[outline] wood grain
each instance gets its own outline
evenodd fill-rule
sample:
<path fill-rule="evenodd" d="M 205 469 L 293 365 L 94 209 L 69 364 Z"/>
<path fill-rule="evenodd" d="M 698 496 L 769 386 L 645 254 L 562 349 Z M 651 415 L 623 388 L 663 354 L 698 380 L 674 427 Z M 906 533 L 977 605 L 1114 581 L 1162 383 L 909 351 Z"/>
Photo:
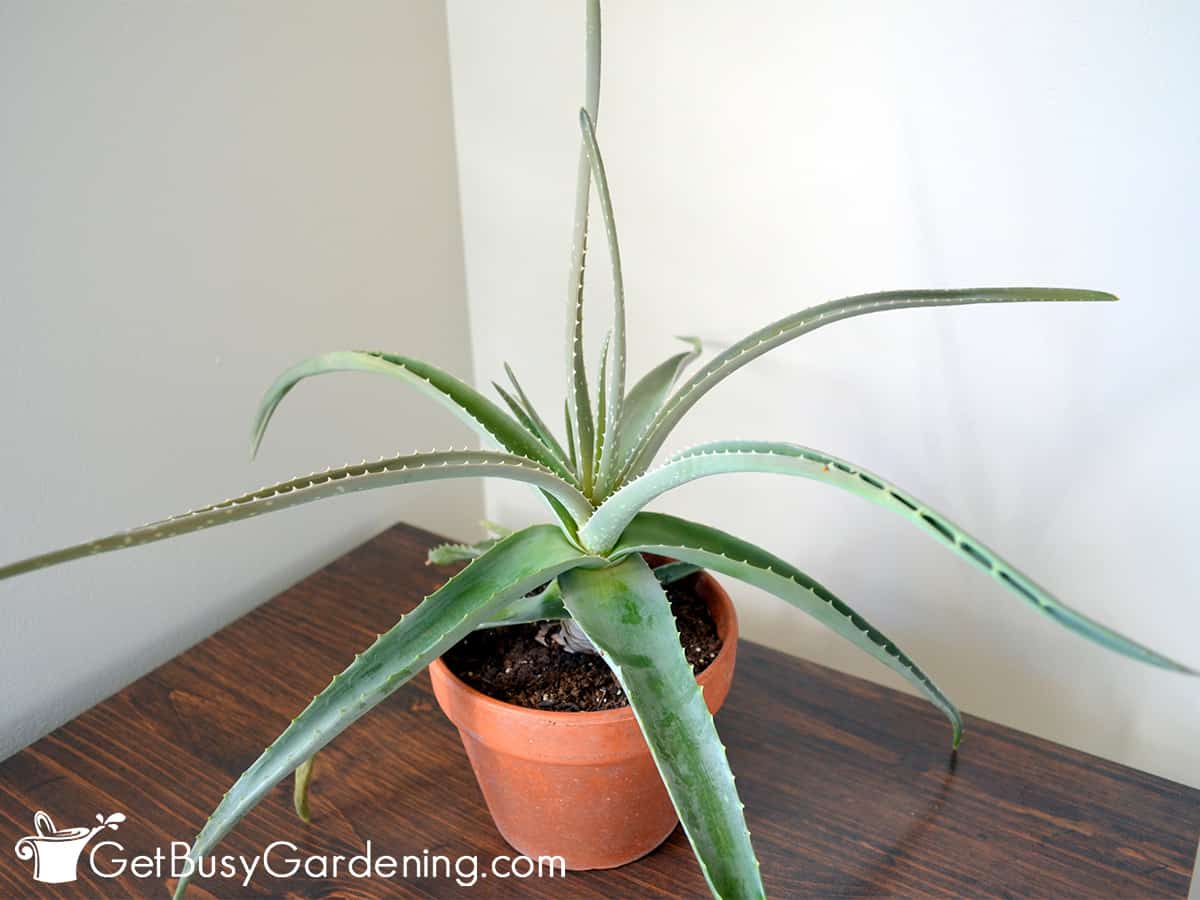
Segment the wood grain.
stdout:
<path fill-rule="evenodd" d="M 768 891 L 773 897 L 895 895 L 910 896 L 1185 897 L 1200 834 L 1200 792 L 969 716 L 968 738 L 953 760 L 941 715 L 914 698 L 745 642 L 741 648 L 732 694 L 718 719 L 744 800 Z M 126 812 L 128 819 L 114 835 L 129 857 L 192 838 L 229 785 L 336 671 L 437 584 L 445 573 L 422 564 L 433 534 L 397 525 L 0 764 L 0 897 L 165 895 L 167 880 L 95 877 L 81 864 L 78 882 L 57 886 L 34 884 L 29 861 L 17 861 L 11 847 L 31 830 L 34 811 L 46 810 L 60 826 L 91 824 L 97 813 Z M 358 855 L 370 839 L 376 855 L 477 855 L 486 869 L 493 857 L 512 854 L 492 825 L 453 728 L 436 708 L 424 673 L 335 740 L 319 759 L 314 784 L 312 826 L 300 824 L 290 809 L 289 785 L 278 786 L 228 837 L 217 853 L 255 857 L 272 841 L 291 840 L 303 855 Z M 192 896 L 484 897 L 701 897 L 707 891 L 679 829 L 659 851 L 623 869 L 526 880 L 486 877 L 468 889 L 451 878 L 279 880 L 258 873 L 246 888 L 235 878 L 201 879 Z"/>

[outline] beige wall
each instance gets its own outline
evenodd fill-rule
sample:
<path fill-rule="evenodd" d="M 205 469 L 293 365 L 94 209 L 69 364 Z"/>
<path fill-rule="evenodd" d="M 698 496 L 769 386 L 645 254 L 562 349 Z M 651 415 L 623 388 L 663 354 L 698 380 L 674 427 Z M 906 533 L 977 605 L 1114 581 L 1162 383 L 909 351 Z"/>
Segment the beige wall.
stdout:
<path fill-rule="evenodd" d="M 1124 296 L 1119 306 L 903 312 L 837 325 L 765 357 L 698 405 L 667 449 L 721 437 L 789 440 L 829 449 L 889 476 L 969 528 L 1088 613 L 1198 667 L 1200 556 L 1193 548 L 1200 483 L 1190 471 L 1196 443 L 1196 235 L 1200 233 L 1198 11 L 1169 3 L 629 2 L 606 4 L 606 69 L 599 127 L 623 242 L 635 374 L 677 349 L 670 335 L 697 333 L 717 347 L 793 310 L 845 294 L 892 287 L 1048 283 L 1108 288 Z M 709 480 L 662 499 L 657 508 L 707 520 L 787 556 L 860 608 L 913 654 L 967 711 L 1199 785 L 1200 683 L 1116 658 L 1055 627 L 894 516 L 817 484 L 744 476 Z M 509 359 L 544 406 L 561 404 L 565 277 L 581 86 L 581 3 L 448 1 L 451 61 L 475 366 L 482 381 Z M 737 586 L 747 636 L 869 678 L 889 680 L 889 673 L 776 600 Z M 503 485 L 487 488 L 489 516 L 513 524 L 543 516 L 535 500 Z M 593 338 L 608 326 L 603 251 L 593 258 Z"/>
<path fill-rule="evenodd" d="M 0 465 L 3 476 L 0 561 L 168 515 L 327 464 L 471 441 L 465 429 L 397 382 L 345 374 L 303 385 L 286 400 L 253 467 L 246 462 L 249 421 L 260 394 L 279 370 L 305 355 L 327 349 L 378 347 L 415 353 L 470 376 L 443 9 L 439 2 L 306 3 L 288 0 L 5 2 L 0 5 Z M 0 752 L 1 758 L 363 539 L 400 519 L 468 535 L 482 513 L 479 485 L 441 483 L 337 500 L 0 584 Z"/>

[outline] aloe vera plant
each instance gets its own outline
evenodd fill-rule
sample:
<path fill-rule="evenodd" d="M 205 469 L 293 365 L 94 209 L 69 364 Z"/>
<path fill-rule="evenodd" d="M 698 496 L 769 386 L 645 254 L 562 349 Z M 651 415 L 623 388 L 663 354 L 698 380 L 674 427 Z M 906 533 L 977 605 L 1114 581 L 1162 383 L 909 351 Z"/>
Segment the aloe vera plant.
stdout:
<path fill-rule="evenodd" d="M 429 396 L 470 425 L 494 449 L 456 450 L 381 458 L 301 476 L 134 529 L 0 567 L 1 578 L 107 551 L 127 548 L 347 493 L 435 479 L 487 477 L 522 481 L 541 493 L 553 522 L 497 534 L 480 545 L 447 545 L 432 552 L 431 561 L 469 560 L 466 566 L 364 651 L 313 700 L 231 788 L 197 836 L 191 856 L 206 855 L 273 786 L 295 772 L 297 808 L 307 818 L 306 795 L 313 754 L 472 630 L 494 624 L 567 619 L 603 656 L 621 683 L 714 896 L 734 898 L 762 896 L 763 886 L 724 749 L 679 643 L 662 583 L 701 566 L 767 590 L 815 618 L 908 681 L 947 716 L 955 748 L 963 735 L 960 712 L 936 684 L 898 645 L 815 579 L 782 558 L 711 526 L 644 510 L 658 495 L 696 479 L 728 473 L 761 472 L 812 478 L 889 508 L 1061 625 L 1109 649 L 1156 666 L 1192 675 L 1197 672 L 1113 631 L 1069 607 L 978 539 L 936 510 L 870 471 L 825 452 L 789 443 L 754 441 L 712 442 L 674 454 L 656 467 L 654 462 L 672 429 L 702 396 L 738 369 L 777 346 L 842 319 L 905 308 L 1021 302 L 1113 301 L 1111 293 L 1061 288 L 999 288 L 891 291 L 843 298 L 802 310 L 753 332 L 681 380 L 702 349 L 696 339 L 627 388 L 624 290 L 614 208 L 596 134 L 600 80 L 600 17 L 598 0 L 587 0 L 586 99 L 580 114 L 581 143 L 568 291 L 567 376 L 564 429 L 556 434 L 507 366 L 508 388 L 495 385 L 502 406 L 429 363 L 391 352 L 343 351 L 312 357 L 284 372 L 268 389 L 252 427 L 252 457 L 283 397 L 304 379 L 341 370 L 392 376 Z M 593 188 L 611 259 L 614 296 L 612 325 L 601 352 L 594 389 L 584 359 L 584 279 Z M 642 554 L 664 555 L 680 561 L 652 572 Z"/>

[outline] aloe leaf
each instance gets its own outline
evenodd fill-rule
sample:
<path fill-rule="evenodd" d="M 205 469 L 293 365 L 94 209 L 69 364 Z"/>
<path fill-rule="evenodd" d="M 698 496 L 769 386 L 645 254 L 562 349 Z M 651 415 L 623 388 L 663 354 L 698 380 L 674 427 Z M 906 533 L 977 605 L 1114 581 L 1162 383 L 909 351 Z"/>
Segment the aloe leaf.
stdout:
<path fill-rule="evenodd" d="M 504 368 L 511 384 L 516 393 L 516 398 L 532 425 L 532 430 L 546 446 L 550 447 L 555 454 L 565 465 L 569 460 L 566 452 L 558 441 L 553 432 L 546 424 L 527 395 L 509 364 L 505 363 Z"/>
<path fill-rule="evenodd" d="M 576 199 L 571 252 L 571 263 L 568 281 L 568 297 L 570 313 L 568 321 L 568 402 L 570 418 L 574 421 L 579 440 L 577 472 L 585 493 L 591 492 L 593 425 L 584 359 L 583 324 L 584 286 L 588 237 L 588 212 L 590 192 L 590 166 L 586 145 L 581 142 L 576 184 Z M 585 65 L 586 69 L 586 109 L 594 120 L 598 117 L 601 65 L 601 22 L 599 0 L 587 0 L 587 15 Z"/>
<path fill-rule="evenodd" d="M 609 364 L 609 354 L 612 334 L 610 330 L 605 336 L 601 346 L 597 393 L 597 423 L 593 456 L 593 484 L 598 486 L 600 479 L 601 462 L 604 453 L 609 424 L 606 409 L 610 401 L 610 396 L 607 391 L 607 375 Z"/>
<path fill-rule="evenodd" d="M 963 725 L 958 709 L 925 672 L 891 640 L 825 587 L 788 562 L 754 545 L 714 528 L 668 515 L 644 512 L 638 514 L 623 534 L 613 554 L 652 553 L 673 556 L 738 579 L 772 593 L 811 616 L 910 682 L 947 716 L 952 728 L 952 744 L 956 749 L 961 740 Z"/>
<path fill-rule="evenodd" d="M 680 561 L 676 561 L 655 567 L 653 571 L 660 584 L 667 586 L 672 584 L 701 570 L 701 565 Z"/>
<path fill-rule="evenodd" d="M 569 614 L 563 605 L 560 585 L 556 581 L 550 583 L 542 591 L 516 599 L 494 614 L 491 620 L 479 627 L 490 628 L 567 618 Z"/>
<path fill-rule="evenodd" d="M 1057 288 L 1018 287 L 939 290 L 902 290 L 851 296 L 809 308 L 765 326 L 727 349 L 705 365 L 675 393 L 644 432 L 631 438 L 636 449 L 621 475 L 620 481 L 626 481 L 647 469 L 669 433 L 688 410 L 705 394 L 730 374 L 770 350 L 827 324 L 861 315 L 895 309 L 1019 302 L 1116 301 L 1115 295 L 1094 291 Z"/>
<path fill-rule="evenodd" d="M 625 467 L 633 450 L 633 443 L 631 439 L 643 435 L 667 398 L 671 388 L 681 373 L 701 352 L 701 341 L 695 337 L 679 337 L 691 346 L 690 350 L 672 356 L 654 368 L 636 382 L 625 397 L 615 443 L 611 441 L 618 472 Z M 609 483 L 606 488 L 612 489 L 615 484 Z"/>
<path fill-rule="evenodd" d="M 653 498 L 681 484 L 706 476 L 736 472 L 765 472 L 805 477 L 839 487 L 901 514 L 934 538 L 984 571 L 1035 608 L 1073 632 L 1121 654 L 1158 667 L 1189 674 L 1200 674 L 1122 635 L 1072 609 L 985 544 L 924 503 L 875 474 L 821 451 L 786 443 L 740 441 L 701 445 L 671 458 L 659 468 L 626 485 L 601 505 L 578 534 L 584 547 L 607 551 L 640 509 Z"/>
<path fill-rule="evenodd" d="M 575 375 L 570 411 L 576 427 L 578 452 L 576 469 L 578 480 L 585 494 L 591 494 L 594 470 L 594 449 L 595 433 L 582 347 L 582 307 L 580 307 L 578 325 L 574 344 L 573 355 Z"/>
<path fill-rule="evenodd" d="M 570 618 L 570 614 L 563 605 L 560 585 L 556 581 L 547 585 L 545 589 L 534 594 L 516 600 L 497 613 L 494 619 L 478 627 L 482 629 Z M 701 570 L 700 566 L 683 562 L 671 562 L 654 568 L 654 575 L 661 585 L 668 586 Z"/>
<path fill-rule="evenodd" d="M 521 403 L 496 382 L 492 382 L 493 387 L 509 408 L 519 423 L 530 433 L 534 435 L 559 464 L 566 480 L 577 486 L 574 473 L 568 466 L 566 458 L 552 437 L 548 440 L 546 436 L 532 419 Z"/>
<path fill-rule="evenodd" d="M 578 473 L 578 466 L 576 445 L 576 441 L 571 418 L 569 403 L 564 400 L 564 411 L 565 429 L 569 462 L 573 470 Z"/>
<path fill-rule="evenodd" d="M 298 817 L 306 823 L 311 823 L 311 813 L 309 803 L 309 794 L 315 759 L 315 754 L 304 760 L 296 769 L 294 773 L 293 800 L 293 805 Z"/>
<path fill-rule="evenodd" d="M 499 407 L 467 384 L 429 364 L 401 355 L 360 351 L 343 351 L 323 354 L 309 358 L 286 370 L 267 390 L 257 412 L 252 430 L 251 456 L 256 454 L 270 419 L 284 396 L 302 379 L 332 372 L 353 371 L 383 374 L 406 381 L 447 408 L 473 429 L 513 453 L 529 458 L 553 470 L 562 478 L 572 480 L 562 463 L 528 431 Z"/>
<path fill-rule="evenodd" d="M 581 128 L 591 167 L 592 179 L 595 184 L 605 226 L 610 255 L 614 296 L 614 316 L 612 334 L 614 356 L 609 387 L 607 409 L 599 409 L 598 416 L 604 420 L 602 428 L 609 435 L 608 443 L 615 446 L 618 442 L 617 433 L 625 391 L 626 371 L 626 321 L 624 288 L 619 246 L 611 198 L 602 156 L 596 139 L 593 120 L 586 109 L 580 109 Z M 616 456 L 610 452 L 606 457 L 598 455 L 600 491 L 605 492 L 617 470 Z"/>
<path fill-rule="evenodd" d="M 631 556 L 611 567 L 591 570 L 575 569 L 560 575 L 564 602 L 574 619 L 598 649 L 622 685 L 713 894 L 726 898 L 763 897 L 764 891 L 737 792 L 722 743 L 691 668 L 685 659 L 668 600 L 657 580 L 641 557 Z"/>
<path fill-rule="evenodd" d="M 582 556 L 554 526 L 540 525 L 513 534 L 466 567 L 374 643 L 330 683 L 233 785 L 198 835 L 189 854 L 191 859 L 207 854 L 270 789 L 333 738 L 456 643 L 497 608 L 572 567 L 600 563 Z M 183 897 L 189 878 L 183 877 L 176 887 L 175 898 Z"/>
<path fill-rule="evenodd" d="M 299 477 L 176 516 L 95 540 L 15 562 L 0 568 L 0 580 L 26 572 L 83 557 L 144 544 L 338 495 L 407 483 L 467 477 L 497 477 L 531 484 L 551 495 L 576 518 L 588 516 L 591 508 L 585 498 L 551 471 L 523 457 L 492 451 L 447 451 L 394 457 L 370 463 L 366 462 Z"/>
<path fill-rule="evenodd" d="M 428 551 L 426 565 L 448 565 L 460 562 L 467 562 L 479 557 L 485 551 L 498 542 L 499 538 L 489 538 L 474 544 L 456 543 L 444 543 L 433 547 Z"/>

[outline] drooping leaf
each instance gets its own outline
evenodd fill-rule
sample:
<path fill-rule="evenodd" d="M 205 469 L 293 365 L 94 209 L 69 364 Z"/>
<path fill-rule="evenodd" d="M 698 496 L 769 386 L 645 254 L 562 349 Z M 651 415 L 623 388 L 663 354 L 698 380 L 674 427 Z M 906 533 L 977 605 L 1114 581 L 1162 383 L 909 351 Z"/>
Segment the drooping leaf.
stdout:
<path fill-rule="evenodd" d="M 679 337 L 691 346 L 690 350 L 672 356 L 654 368 L 635 383 L 625 399 L 618 428 L 614 452 L 617 473 L 624 469 L 634 448 L 635 439 L 643 435 L 667 398 L 671 388 L 681 373 L 701 352 L 701 341 L 694 337 Z M 609 483 L 606 487 L 610 490 L 616 485 Z"/>
<path fill-rule="evenodd" d="M 626 321 L 624 288 L 619 245 L 611 199 L 603 159 L 596 139 L 593 120 L 586 109 L 580 109 L 581 127 L 591 166 L 592 179 L 595 184 L 605 225 L 611 263 L 614 298 L 614 315 L 612 331 L 614 357 L 610 370 L 611 382 L 608 386 L 608 407 L 597 413 L 604 421 L 600 426 L 609 436 L 606 442 L 615 448 L 619 443 L 618 426 L 620 421 L 625 390 L 626 374 Z M 610 451 L 606 456 L 598 456 L 600 494 L 605 493 L 617 471 L 617 459 Z M 601 357 L 606 360 L 607 346 Z"/>
<path fill-rule="evenodd" d="M 952 728 L 952 744 L 957 748 L 962 736 L 962 718 L 956 707 L 924 671 L 890 639 L 826 588 L 790 563 L 754 545 L 711 527 L 668 515 L 644 512 L 637 515 L 622 535 L 612 556 L 628 553 L 653 553 L 675 557 L 738 579 L 772 593 L 806 613 L 910 682 L 948 717 Z"/>
<path fill-rule="evenodd" d="M 645 562 L 638 556 L 628 556 L 624 561 L 605 569 L 574 569 L 560 576 L 565 606 L 593 644 L 597 647 L 623 687 L 710 888 L 718 898 L 764 897 L 759 871 L 724 748 L 681 645 L 667 596 Z"/>
<path fill-rule="evenodd" d="M 283 398 L 297 383 L 306 378 L 336 372 L 356 371 L 387 375 L 406 381 L 447 408 L 473 429 L 511 452 L 540 463 L 570 481 L 569 473 L 547 448 L 508 414 L 469 385 L 431 365 L 412 358 L 393 354 L 359 351 L 343 351 L 322 354 L 303 361 L 282 373 L 268 389 L 258 409 L 252 430 L 251 456 L 256 454 L 270 419 Z"/>
<path fill-rule="evenodd" d="M 643 433 L 628 437 L 635 449 L 622 474 L 621 481 L 629 480 L 647 469 L 669 433 L 683 416 L 700 398 L 731 373 L 772 349 L 825 325 L 848 318 L 881 311 L 919 307 L 939 307 L 977 304 L 1023 302 L 1116 301 L 1116 296 L 1103 292 L 1057 288 L 1018 287 L 941 290 L 908 290 L 881 292 L 848 297 L 809 308 L 765 326 L 727 349 L 705 365 L 675 393 Z"/>
<path fill-rule="evenodd" d="M 740 441 L 701 445 L 671 458 L 657 469 L 624 486 L 600 506 L 578 534 L 583 546 L 607 552 L 636 514 L 655 497 L 679 485 L 710 475 L 740 472 L 759 472 L 792 475 L 817 480 L 849 491 L 896 512 L 987 573 L 1026 602 L 1070 630 L 1116 652 L 1162 668 L 1190 674 L 1200 674 L 1100 624 L 1068 606 L 982 542 L 927 505 L 878 476 L 822 451 L 785 443 Z"/>
<path fill-rule="evenodd" d="M 207 854 L 268 791 L 333 738 L 456 643 L 496 609 L 575 565 L 596 565 L 568 543 L 556 527 L 543 524 L 517 532 L 474 561 L 375 642 L 329 684 L 232 786 L 198 835 L 190 851 L 191 860 Z M 175 898 L 183 897 L 189 878 L 183 877 L 176 887 Z"/>
<path fill-rule="evenodd" d="M 299 818 L 306 823 L 311 823 L 311 814 L 309 802 L 309 794 L 315 760 L 315 754 L 304 760 L 295 770 L 294 774 L 293 797 L 293 806 Z"/>
<path fill-rule="evenodd" d="M 591 508 L 586 499 L 551 471 L 525 458 L 495 451 L 449 451 L 395 457 L 370 463 L 366 462 L 299 477 L 176 516 L 102 538 L 15 562 L 0 568 L 0 579 L 78 558 L 144 544 L 338 495 L 413 482 L 469 477 L 497 477 L 531 484 L 554 496 L 578 518 L 587 516 Z"/>

